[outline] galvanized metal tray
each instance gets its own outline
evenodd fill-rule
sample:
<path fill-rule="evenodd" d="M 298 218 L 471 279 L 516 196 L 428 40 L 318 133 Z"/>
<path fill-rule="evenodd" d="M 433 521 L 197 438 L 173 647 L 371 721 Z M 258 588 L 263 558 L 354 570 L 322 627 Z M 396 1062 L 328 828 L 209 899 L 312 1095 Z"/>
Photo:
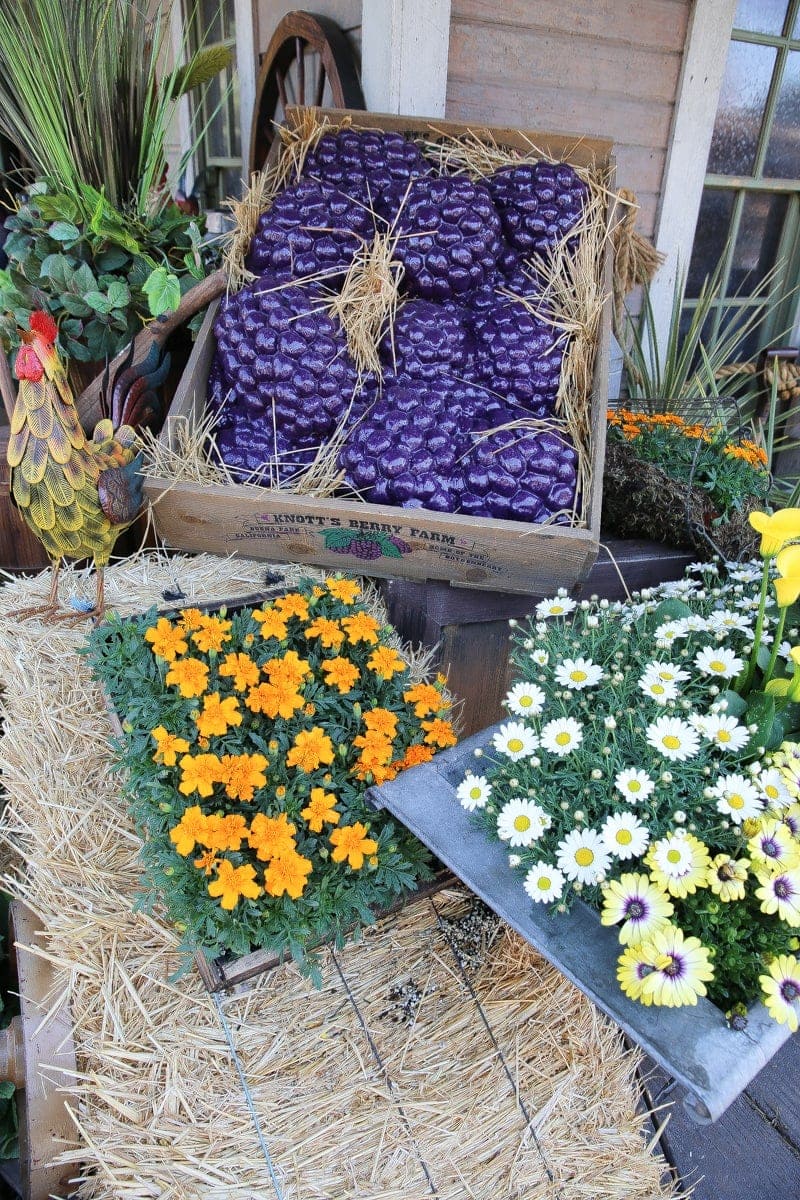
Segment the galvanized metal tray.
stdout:
<path fill-rule="evenodd" d="M 701 997 L 696 1006 L 675 1009 L 641 1006 L 626 997 L 615 980 L 619 946 L 615 930 L 601 926 L 598 913 L 578 901 L 567 915 L 532 904 L 509 867 L 503 844 L 489 838 L 457 800 L 455 790 L 468 767 L 473 766 L 475 749 L 488 749 L 497 726 L 493 726 L 440 754 L 431 763 L 412 768 L 392 782 L 368 790 L 367 798 L 374 807 L 388 809 L 477 895 L 567 977 L 670 1074 L 684 1092 L 684 1104 L 696 1122 L 715 1122 L 789 1037 L 789 1028 L 774 1021 L 760 1002 L 749 1008 L 746 1029 L 732 1030 L 720 1009 Z"/>

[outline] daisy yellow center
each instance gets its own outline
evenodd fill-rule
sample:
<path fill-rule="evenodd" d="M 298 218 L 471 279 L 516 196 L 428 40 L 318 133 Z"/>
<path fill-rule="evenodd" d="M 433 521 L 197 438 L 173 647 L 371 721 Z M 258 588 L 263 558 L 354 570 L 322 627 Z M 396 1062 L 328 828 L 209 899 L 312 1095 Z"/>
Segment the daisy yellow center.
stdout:
<path fill-rule="evenodd" d="M 521 751 L 523 748 L 523 743 L 521 739 L 517 738 L 510 738 L 508 744 L 508 748 L 510 751 L 515 753 Z"/>
<path fill-rule="evenodd" d="M 481 790 L 479 786 L 475 786 L 470 789 L 469 794 L 469 798 L 476 800 L 480 798 L 481 794 Z"/>
<path fill-rule="evenodd" d="M 549 877 L 545 876 L 540 876 L 537 882 L 537 886 L 539 890 L 549 890 L 551 887 L 551 881 Z"/>
<path fill-rule="evenodd" d="M 726 670 L 726 664 L 721 660 L 712 660 L 709 664 L 709 669 L 714 672 L 721 673 Z"/>
<path fill-rule="evenodd" d="M 622 845 L 629 845 L 632 841 L 632 834 L 630 830 L 624 828 L 618 830 L 615 837 L 616 842 Z"/>
<path fill-rule="evenodd" d="M 770 799 L 777 799 L 779 796 L 779 790 L 773 785 L 767 785 L 764 789 L 766 796 Z"/>
<path fill-rule="evenodd" d="M 636 793 L 640 791 L 642 786 L 640 781 L 634 779 L 634 780 L 629 781 L 627 786 L 629 791 L 633 793 Z"/>
<path fill-rule="evenodd" d="M 660 671 L 659 674 L 659 678 L 665 681 L 671 681 L 674 677 L 672 672 L 666 671 Z"/>
<path fill-rule="evenodd" d="M 592 850 L 587 847 L 580 847 L 575 854 L 575 861 L 578 866 L 583 867 L 588 867 L 593 863 L 595 856 Z"/>
<path fill-rule="evenodd" d="M 727 797 L 729 806 L 733 809 L 742 809 L 744 806 L 744 800 L 741 794 L 735 793 Z"/>
<path fill-rule="evenodd" d="M 717 730 L 716 739 L 719 743 L 726 743 L 731 740 L 731 736 L 729 731 L 724 729 Z"/>
<path fill-rule="evenodd" d="M 533 701 L 531 696 L 524 695 L 519 698 L 518 702 L 521 707 L 528 707 L 532 705 Z"/>
<path fill-rule="evenodd" d="M 514 819 L 513 826 L 519 832 L 525 832 L 531 827 L 531 820 L 526 814 L 520 814 Z"/>
<path fill-rule="evenodd" d="M 563 746 L 568 745 L 572 739 L 570 733 L 563 731 L 555 735 L 555 741 L 558 745 Z"/>
<path fill-rule="evenodd" d="M 672 750 L 676 750 L 680 748 L 681 744 L 681 741 L 679 737 L 673 734 L 668 734 L 663 737 L 662 742 L 665 748 Z"/>
<path fill-rule="evenodd" d="M 575 669 L 570 674 L 570 679 L 576 682 L 581 682 L 587 679 L 587 673 L 584 671 L 579 669 Z"/>
<path fill-rule="evenodd" d="M 679 863 L 682 857 L 680 851 L 676 849 L 670 849 L 667 853 L 666 857 L 668 862 L 675 864 Z"/>
<path fill-rule="evenodd" d="M 563 606 L 557 605 L 552 605 L 550 609 L 551 614 L 556 615 L 560 615 L 564 611 Z"/>
<path fill-rule="evenodd" d="M 651 686 L 651 690 L 653 694 L 660 695 L 665 692 L 665 688 L 659 683 L 653 683 Z"/>

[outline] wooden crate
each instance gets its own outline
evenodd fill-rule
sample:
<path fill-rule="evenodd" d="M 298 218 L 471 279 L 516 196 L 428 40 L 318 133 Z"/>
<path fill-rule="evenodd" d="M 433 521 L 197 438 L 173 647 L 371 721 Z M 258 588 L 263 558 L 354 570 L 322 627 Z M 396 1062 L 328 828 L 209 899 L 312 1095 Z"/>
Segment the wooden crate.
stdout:
<path fill-rule="evenodd" d="M 590 406 L 592 475 L 584 527 L 547 526 L 388 506 L 335 498 L 316 499 L 277 490 L 180 482 L 150 477 L 144 491 L 153 504 L 156 530 L 168 545 L 188 550 L 312 564 L 378 576 L 419 580 L 444 579 L 461 586 L 510 592 L 545 592 L 559 586 L 571 586 L 585 577 L 598 556 L 611 320 L 611 262 L 607 254 L 603 279 L 606 298 L 598 341 Z M 532 144 L 553 157 L 582 167 L 594 163 L 613 171 L 610 141 L 552 134 L 495 128 L 479 132 L 503 146 L 529 151 Z M 210 308 L 167 418 L 163 438 L 174 446 L 176 418 L 197 419 L 204 411 L 209 369 L 215 346 L 212 330 L 216 307 Z M 334 122 L 347 118 L 353 126 L 400 131 L 413 136 L 462 136 L 470 128 L 460 124 L 330 109 L 326 115 Z M 353 552 L 339 553 L 329 543 L 336 530 L 357 530 L 361 539 L 383 544 L 381 556 L 367 559 Z"/>

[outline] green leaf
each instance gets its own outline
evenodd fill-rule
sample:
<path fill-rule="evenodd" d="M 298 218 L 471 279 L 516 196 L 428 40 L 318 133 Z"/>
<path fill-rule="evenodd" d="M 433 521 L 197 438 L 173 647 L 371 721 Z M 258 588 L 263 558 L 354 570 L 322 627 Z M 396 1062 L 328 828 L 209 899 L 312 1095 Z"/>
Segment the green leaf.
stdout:
<path fill-rule="evenodd" d="M 65 221 L 55 221 L 48 228 L 49 235 L 55 240 L 66 244 L 69 243 L 73 244 L 80 239 L 81 235 L 80 231 L 77 226 L 71 222 Z"/>
<path fill-rule="evenodd" d="M 755 723 L 756 729 L 742 752 L 744 758 L 756 752 L 758 747 L 768 747 L 776 710 L 776 706 L 774 698 L 762 692 L 751 692 L 748 698 L 747 707 L 744 722 L 749 726 Z"/>
<path fill-rule="evenodd" d="M 60 298 L 62 306 L 70 315 L 77 317 L 88 317 L 91 313 L 91 309 L 85 302 L 83 298 L 68 293 L 64 293 Z"/>
<path fill-rule="evenodd" d="M 724 690 L 720 696 L 720 700 L 725 700 L 727 704 L 726 714 L 735 717 L 740 717 L 747 709 L 747 702 L 744 698 L 734 691 L 730 690 Z"/>
<path fill-rule="evenodd" d="M 164 267 L 157 267 L 150 274 L 143 285 L 142 290 L 147 298 L 150 314 L 156 317 L 168 312 L 174 311 L 178 307 L 181 297 L 180 284 L 178 278 Z"/>
<path fill-rule="evenodd" d="M 140 246 L 138 241 L 131 233 L 123 216 L 114 210 L 103 195 L 95 193 L 97 200 L 89 225 L 91 232 L 101 239 L 109 241 L 134 255 L 140 253 Z"/>
<path fill-rule="evenodd" d="M 113 308 L 119 308 L 126 307 L 130 302 L 130 290 L 127 284 L 122 280 L 114 280 L 108 285 L 107 292 L 108 300 Z"/>
<path fill-rule="evenodd" d="M 124 249 L 118 246 L 113 246 L 98 252 L 95 256 L 95 264 L 97 268 L 101 273 L 108 272 L 114 272 L 119 270 L 127 265 L 131 255 Z"/>
<path fill-rule="evenodd" d="M 47 221 L 61 221 L 73 224 L 79 219 L 80 213 L 78 206 L 74 198 L 62 193 L 53 195 L 43 194 L 37 196 L 36 207 L 43 218 Z"/>
<path fill-rule="evenodd" d="M 678 620 L 690 616 L 692 612 L 691 608 L 682 601 L 676 598 L 668 598 L 660 603 L 654 611 L 653 616 L 657 624 Z"/>
<path fill-rule="evenodd" d="M 109 298 L 97 290 L 87 291 L 84 298 L 87 304 L 96 312 L 106 314 L 110 313 L 114 306 L 111 302 Z"/>
<path fill-rule="evenodd" d="M 87 263 L 81 263 L 73 275 L 70 286 L 73 292 L 86 293 L 97 289 L 97 282 L 91 269 Z"/>
<path fill-rule="evenodd" d="M 40 277 L 52 280 L 53 283 L 62 288 L 66 288 L 74 272 L 75 261 L 60 253 L 55 253 L 47 256 L 43 261 L 40 268 Z"/>

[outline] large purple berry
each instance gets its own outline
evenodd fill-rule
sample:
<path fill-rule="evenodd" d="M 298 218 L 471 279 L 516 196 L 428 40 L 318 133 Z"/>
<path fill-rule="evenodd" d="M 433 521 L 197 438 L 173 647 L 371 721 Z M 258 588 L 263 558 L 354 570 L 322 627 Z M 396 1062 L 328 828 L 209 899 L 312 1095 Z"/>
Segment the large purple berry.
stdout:
<path fill-rule="evenodd" d="M 323 181 L 351 195 L 358 195 L 373 207 L 380 207 L 379 203 L 386 195 L 404 191 L 411 179 L 431 173 L 432 165 L 425 158 L 417 145 L 397 133 L 372 130 L 343 129 L 337 133 L 324 135 L 306 157 L 302 172 L 303 177 Z"/>
<path fill-rule="evenodd" d="M 365 204 L 331 185 L 310 180 L 302 180 L 278 195 L 268 210 L 260 216 L 246 262 L 247 268 L 258 274 L 269 272 L 289 279 L 322 274 L 329 280 L 346 271 L 356 252 L 365 241 L 371 241 L 374 234 L 374 219 Z"/>
<path fill-rule="evenodd" d="M 532 416 L 545 417 L 553 413 L 560 380 L 564 343 L 557 340 L 557 331 L 515 300 L 500 300 L 493 306 L 482 307 L 473 318 L 475 344 L 476 378 L 484 385 L 506 401 L 522 405 Z"/>
<path fill-rule="evenodd" d="M 483 285 L 493 274 L 502 246 L 500 219 L 486 187 L 464 176 L 416 179 L 410 186 L 394 226 L 397 237 L 395 256 L 404 264 L 406 285 L 410 294 L 427 299 L 440 301 L 464 296 Z"/>
<path fill-rule="evenodd" d="M 487 179 L 487 186 L 501 216 L 504 233 L 511 246 L 525 254 L 544 253 L 552 248 L 571 231 L 580 218 L 588 192 L 587 187 L 569 164 L 540 162 L 535 164 L 527 163 L 501 168 Z"/>
<path fill-rule="evenodd" d="M 570 511 L 574 505 L 577 487 L 577 455 L 566 435 L 548 431 L 528 432 L 518 429 L 500 429 L 477 440 L 463 460 L 464 488 L 461 497 L 461 511 L 470 515 L 533 522 L 542 522 Z"/>
<path fill-rule="evenodd" d="M 473 351 L 473 340 L 466 323 L 467 313 L 456 304 L 440 305 L 425 300 L 408 300 L 399 310 L 392 329 L 384 337 L 381 344 L 381 355 L 388 374 L 429 380 L 442 376 L 450 375 L 463 378 L 467 375 Z"/>

